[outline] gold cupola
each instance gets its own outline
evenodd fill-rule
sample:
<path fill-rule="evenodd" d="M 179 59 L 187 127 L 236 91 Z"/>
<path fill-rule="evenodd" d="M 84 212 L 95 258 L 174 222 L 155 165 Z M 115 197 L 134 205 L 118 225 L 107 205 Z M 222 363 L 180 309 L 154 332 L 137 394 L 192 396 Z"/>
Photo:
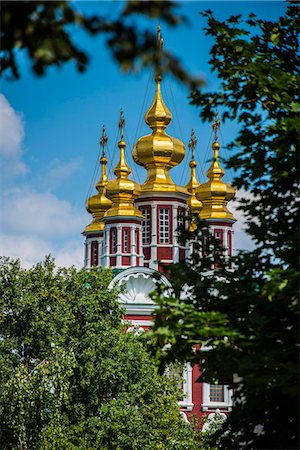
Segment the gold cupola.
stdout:
<path fill-rule="evenodd" d="M 123 129 L 124 131 L 124 119 L 123 114 L 121 111 L 119 126 L 121 138 L 118 144 L 120 155 L 119 161 L 113 172 L 117 177 L 107 183 L 106 192 L 112 203 L 112 206 L 106 212 L 104 216 L 106 218 L 118 216 L 127 216 L 143 217 L 142 213 L 134 207 L 134 200 L 139 196 L 141 189 L 139 184 L 127 178 L 131 174 L 131 170 L 126 161 L 125 156 L 125 152 L 126 144 L 123 138 L 124 136 Z"/>
<path fill-rule="evenodd" d="M 160 32 L 160 27 L 158 27 L 157 39 L 158 53 L 158 66 L 155 77 L 156 86 L 156 90 L 153 102 L 149 109 L 145 115 L 145 121 L 152 130 L 151 134 L 142 137 L 138 140 L 133 149 L 132 154 L 134 161 L 139 165 L 144 166 L 148 173 L 146 181 L 141 188 L 143 192 L 156 191 L 182 191 L 182 188 L 176 186 L 170 177 L 169 170 L 181 163 L 185 155 L 185 148 L 182 141 L 167 134 L 165 130 L 172 119 L 172 115 L 162 98 L 161 89 L 161 84 L 162 78 L 160 66 L 160 56 L 162 45 L 162 40 Z"/>
<path fill-rule="evenodd" d="M 105 129 L 103 125 L 102 131 L 102 135 L 99 143 L 102 148 L 102 154 L 100 159 L 101 171 L 101 176 L 96 186 L 98 193 L 90 197 L 86 202 L 86 208 L 89 213 L 92 214 L 93 218 L 92 222 L 86 227 L 83 233 L 102 231 L 104 230 L 104 223 L 102 219 L 106 211 L 110 208 L 112 204 L 110 200 L 106 197 L 105 192 L 105 188 L 108 182 L 106 172 L 107 159 L 105 153 L 105 148 L 107 144 L 108 138 L 105 133 Z"/>
<path fill-rule="evenodd" d="M 205 184 L 200 184 L 196 192 L 197 199 L 203 203 L 203 207 L 200 213 L 200 219 L 228 219 L 235 221 L 233 214 L 228 210 L 227 206 L 228 202 L 234 198 L 236 190 L 228 183 L 223 182 L 222 178 L 225 172 L 219 165 L 219 155 L 220 145 L 218 141 L 218 132 L 220 125 L 220 121 L 218 117 L 218 112 L 215 113 L 215 121 L 212 126 L 214 133 L 214 141 L 212 145 L 213 155 L 213 161 L 207 172 L 207 177 L 210 179 Z"/>
<path fill-rule="evenodd" d="M 194 129 L 191 133 L 191 138 L 188 145 L 189 150 L 191 150 L 191 160 L 189 164 L 191 171 L 190 175 L 190 179 L 186 186 L 187 191 L 191 194 L 187 201 L 188 208 L 189 214 L 191 218 L 189 227 L 190 231 L 195 231 L 196 225 L 193 219 L 196 217 L 199 217 L 199 214 L 202 208 L 202 202 L 197 199 L 196 195 L 196 191 L 199 185 L 196 175 L 196 170 L 197 164 L 195 160 L 194 154 L 196 143 L 197 145 L 197 140 L 195 136 Z"/>

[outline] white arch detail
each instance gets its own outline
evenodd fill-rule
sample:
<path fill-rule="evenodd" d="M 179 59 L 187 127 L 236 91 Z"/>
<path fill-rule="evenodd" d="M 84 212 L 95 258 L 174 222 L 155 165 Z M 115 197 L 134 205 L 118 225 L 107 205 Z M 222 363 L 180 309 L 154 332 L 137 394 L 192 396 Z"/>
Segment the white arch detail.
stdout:
<path fill-rule="evenodd" d="M 116 275 L 108 287 L 120 286 L 125 289 L 119 294 L 119 301 L 125 306 L 127 314 L 143 314 L 150 315 L 156 307 L 156 305 L 149 295 L 156 289 L 157 283 L 162 283 L 167 289 L 167 294 L 170 295 L 172 291 L 172 287 L 170 281 L 163 275 L 156 271 L 156 270 L 144 267 L 133 267 L 123 271 Z"/>

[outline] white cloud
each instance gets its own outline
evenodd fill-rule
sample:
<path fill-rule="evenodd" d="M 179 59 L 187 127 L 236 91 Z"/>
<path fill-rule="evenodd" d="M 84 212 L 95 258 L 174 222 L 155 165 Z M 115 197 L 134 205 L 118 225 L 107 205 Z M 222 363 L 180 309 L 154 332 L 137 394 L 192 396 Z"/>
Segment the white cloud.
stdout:
<path fill-rule="evenodd" d="M 20 258 L 23 267 L 29 267 L 44 259 L 47 254 L 51 254 L 56 260 L 57 265 L 64 266 L 74 265 L 79 268 L 83 266 L 83 240 L 80 234 L 89 220 L 86 213 L 65 200 L 61 200 L 51 193 L 36 192 L 28 188 L 8 189 L 3 195 L 1 222 L 1 254 L 15 259 Z"/>
<path fill-rule="evenodd" d="M 9 234 L 3 233 L 1 236 L 1 255 L 7 256 L 16 259 L 20 259 L 23 267 L 27 268 L 30 267 L 43 259 L 45 255 L 51 253 L 52 249 L 50 243 L 42 239 L 37 238 L 33 236 L 27 236 L 19 234 Z"/>
<path fill-rule="evenodd" d="M 3 198 L 2 203 L 3 211 L 5 212 L 2 216 L 2 228 L 4 231 L 8 230 L 15 233 L 25 235 L 43 236 L 49 238 L 58 238 L 70 235 L 75 232 L 80 232 L 86 224 L 86 215 L 82 209 L 77 208 L 67 201 L 61 200 L 53 194 L 45 192 L 36 192 L 28 188 L 17 188 L 6 190 L 2 195 Z"/>
<path fill-rule="evenodd" d="M 26 166 L 22 160 L 22 143 L 24 136 L 24 124 L 22 115 L 18 113 L 13 109 L 8 101 L 3 94 L 0 94 L 0 151 L 2 170 L 1 168 L 2 177 L 6 178 L 21 174 L 25 174 L 27 170 Z"/>
<path fill-rule="evenodd" d="M 43 189 L 49 190 L 53 190 L 63 183 L 65 183 L 67 178 L 74 174 L 80 168 L 82 164 L 83 158 L 80 157 L 69 160 L 68 162 L 64 162 L 58 159 L 54 159 L 49 165 L 45 171 L 37 178 L 37 182 L 39 186 Z"/>
<path fill-rule="evenodd" d="M 79 269 L 83 267 L 84 257 L 84 253 L 83 240 L 79 236 L 77 239 L 69 240 L 60 248 L 55 250 L 55 257 L 57 266 L 64 267 L 68 267 L 73 265 Z"/>
<path fill-rule="evenodd" d="M 21 263 L 24 268 L 29 268 L 39 262 L 44 260 L 45 256 L 51 254 L 55 259 L 57 266 L 66 267 L 74 265 L 79 269 L 83 267 L 83 243 L 81 238 L 73 239 L 65 241 L 62 247 L 59 243 L 55 243 L 50 240 L 36 237 L 32 235 L 10 234 L 1 234 L 1 255 L 9 256 L 14 259 L 20 259 Z"/>
<path fill-rule="evenodd" d="M 0 140 L 1 176 L 4 188 L 1 194 L 1 218 L 0 253 L 15 259 L 19 258 L 24 267 L 30 267 L 38 262 L 43 260 L 46 255 L 50 254 L 56 259 L 57 265 L 64 266 L 76 265 L 79 269 L 83 264 L 83 241 L 80 234 L 89 220 L 83 208 L 79 208 L 69 202 L 59 198 L 51 192 L 42 192 L 46 189 L 51 189 L 71 175 L 80 167 L 81 162 L 80 158 L 64 163 L 56 158 L 44 172 L 44 183 L 40 182 L 41 191 L 27 186 L 11 188 L 5 181 L 11 181 L 17 175 L 27 173 L 27 168 L 22 160 L 22 144 L 24 137 L 24 125 L 23 116 L 15 111 L 4 96 L 0 94 Z"/>
<path fill-rule="evenodd" d="M 3 94 L 0 94 L 0 153 L 7 156 L 16 155 L 20 154 L 20 149 L 21 145 L 24 135 L 24 126 L 22 118 L 22 115 L 17 113 L 11 106 L 8 101 Z"/>

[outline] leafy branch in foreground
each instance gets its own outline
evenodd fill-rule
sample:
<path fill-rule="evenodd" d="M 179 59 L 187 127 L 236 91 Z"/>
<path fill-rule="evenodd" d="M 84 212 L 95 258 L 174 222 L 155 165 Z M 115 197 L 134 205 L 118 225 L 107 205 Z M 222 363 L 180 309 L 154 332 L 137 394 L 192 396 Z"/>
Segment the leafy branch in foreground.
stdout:
<path fill-rule="evenodd" d="M 86 50 L 80 48 L 73 36 L 79 29 L 92 36 L 104 35 L 108 46 L 114 58 L 119 64 L 123 71 L 138 71 L 143 67 L 156 67 L 158 63 L 155 32 L 150 32 L 137 25 L 137 16 L 141 15 L 149 19 L 159 18 L 167 24 L 174 27 L 182 23 L 185 19 L 175 11 L 177 6 L 175 2 L 169 1 L 162 2 L 152 1 L 126 1 L 115 16 L 108 17 L 101 12 L 101 3 L 98 4 L 99 13 L 89 16 L 81 12 L 75 3 L 67 1 L 61 1 L 51 2 L 40 0 L 16 2 L 6 1 L 1 2 L 1 51 L 0 55 L 1 67 L 1 74 L 5 74 L 15 80 L 20 78 L 20 65 L 17 54 L 25 50 L 33 71 L 37 75 L 42 77 L 51 66 L 60 66 L 73 60 L 79 72 L 84 72 L 88 66 L 89 58 Z M 170 73 L 178 80 L 193 88 L 203 83 L 203 80 L 192 76 L 182 65 L 178 58 L 169 52 L 163 50 L 160 56 L 163 73 Z"/>
<path fill-rule="evenodd" d="M 1 421 L 0 440 L 2 449 L 90 449 L 124 449 L 195 450 L 194 433 L 192 428 L 184 423 L 179 412 L 178 400 L 182 395 L 174 380 L 156 373 L 155 364 L 135 333 L 126 333 L 121 320 L 124 314 L 117 301 L 118 291 L 107 289 L 113 275 L 107 270 L 78 271 L 74 268 L 57 269 L 50 257 L 30 270 L 21 269 L 19 261 L 13 261 L 3 258 L 0 264 L 0 325 L 1 329 L 0 350 L 0 416 Z"/>
<path fill-rule="evenodd" d="M 299 417 L 298 387 L 299 373 L 298 333 L 299 315 L 299 134 L 300 130 L 298 77 L 299 69 L 299 9 L 297 4 L 289 3 L 285 15 L 274 22 L 259 19 L 252 13 L 244 23 L 241 16 L 232 16 L 226 21 L 218 21 L 210 10 L 202 14 L 208 21 L 206 33 L 214 39 L 210 63 L 220 80 L 219 92 L 201 93 L 197 90 L 192 93 L 192 103 L 199 107 L 202 119 L 211 120 L 216 108 L 220 108 L 224 120 L 235 120 L 241 125 L 237 137 L 229 146 L 233 153 L 226 166 L 235 170 L 235 185 L 250 191 L 251 195 L 244 199 L 240 207 L 247 220 L 248 232 L 256 243 L 256 249 L 251 252 L 240 252 L 233 260 L 235 271 L 230 271 L 225 266 L 210 270 L 200 262 L 198 269 L 188 266 L 175 268 L 173 278 L 176 282 L 176 297 L 164 298 L 158 291 L 154 297 L 159 305 L 153 330 L 147 338 L 162 367 L 174 359 L 200 364 L 201 380 L 211 383 L 216 381 L 234 387 L 234 406 L 226 424 L 227 430 L 220 438 L 221 448 L 258 449 L 296 449 L 299 441 L 298 421 Z"/>

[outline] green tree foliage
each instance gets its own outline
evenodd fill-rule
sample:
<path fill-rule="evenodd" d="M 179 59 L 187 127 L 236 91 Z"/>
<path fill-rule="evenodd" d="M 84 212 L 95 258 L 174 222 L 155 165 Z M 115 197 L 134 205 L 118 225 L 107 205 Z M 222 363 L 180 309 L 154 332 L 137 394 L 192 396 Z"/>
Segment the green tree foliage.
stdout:
<path fill-rule="evenodd" d="M 43 75 L 51 65 L 60 66 L 70 61 L 74 62 L 79 72 L 85 71 L 88 65 L 89 59 L 87 52 L 79 47 L 74 36 L 74 32 L 81 30 L 91 35 L 103 34 L 114 58 L 124 71 L 138 71 L 144 66 L 157 66 L 158 58 L 155 33 L 137 25 L 137 18 L 141 16 L 150 19 L 158 18 L 171 26 L 176 26 L 183 22 L 184 18 L 175 11 L 176 3 L 168 0 L 163 2 L 131 0 L 123 2 L 123 7 L 116 3 L 116 11 L 120 11 L 112 17 L 108 17 L 101 12 L 101 1 L 98 5 L 99 13 L 89 16 L 82 14 L 73 2 L 65 1 L 58 1 L 52 2 L 39 0 L 37 1 L 21 1 L 17 2 L 1 1 L 1 51 L 0 55 L 1 67 L 0 74 L 5 74 L 13 79 L 20 79 L 20 69 L 17 55 L 21 51 L 26 51 L 26 55 L 30 61 L 33 72 L 37 75 Z M 166 73 L 171 73 L 180 81 L 190 86 L 195 86 L 203 81 L 192 77 L 184 68 L 177 57 L 165 50 L 160 55 L 162 70 Z"/>
<path fill-rule="evenodd" d="M 206 33 L 214 39 L 210 62 L 221 82 L 218 92 L 201 93 L 196 90 L 192 95 L 192 103 L 200 108 L 202 119 L 210 121 L 217 106 L 222 111 L 224 120 L 237 120 L 241 127 L 237 137 L 230 147 L 234 152 L 226 165 L 236 171 L 235 185 L 252 192 L 252 198 L 243 200 L 241 208 L 248 220 L 248 231 L 257 245 L 254 251 L 240 253 L 234 260 L 235 271 L 229 271 L 221 264 L 222 254 L 218 255 L 218 269 L 207 270 L 207 259 L 195 265 L 173 267 L 173 279 L 175 283 L 175 297 L 165 299 L 158 293 L 154 296 L 160 306 L 151 340 L 162 366 L 174 358 L 200 364 L 203 381 L 229 384 L 235 389 L 233 410 L 226 423 L 227 432 L 218 436 L 221 448 L 258 449 L 298 449 L 298 384 L 299 262 L 298 258 L 299 244 L 298 214 L 299 184 L 299 92 L 298 88 L 299 60 L 298 52 L 299 22 L 298 5 L 289 4 L 285 15 L 275 22 L 259 19 L 252 13 L 244 23 L 240 16 L 233 16 L 224 22 L 218 21 L 209 10 L 202 15 L 208 20 Z M 180 299 L 184 290 L 185 300 Z M 191 287 L 187 292 L 186 283 Z"/>
<path fill-rule="evenodd" d="M 157 374 L 153 361 L 135 334 L 126 332 L 121 320 L 123 313 L 117 302 L 117 291 L 107 289 L 112 276 L 109 271 L 77 271 L 73 268 L 67 269 L 56 269 L 52 260 L 48 257 L 44 263 L 28 270 L 22 269 L 18 261 L 2 259 L 0 269 L 1 314 L 0 365 L 0 403 L 1 425 L 0 441 L 2 449 L 69 449 L 163 449 L 194 449 L 193 430 L 184 423 L 178 409 L 178 399 L 182 394 L 171 379 Z"/>

